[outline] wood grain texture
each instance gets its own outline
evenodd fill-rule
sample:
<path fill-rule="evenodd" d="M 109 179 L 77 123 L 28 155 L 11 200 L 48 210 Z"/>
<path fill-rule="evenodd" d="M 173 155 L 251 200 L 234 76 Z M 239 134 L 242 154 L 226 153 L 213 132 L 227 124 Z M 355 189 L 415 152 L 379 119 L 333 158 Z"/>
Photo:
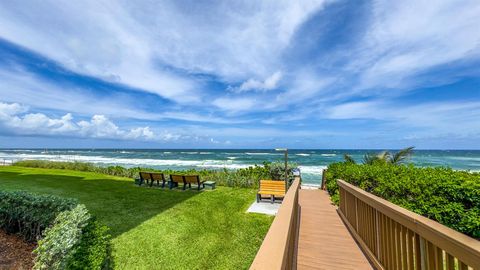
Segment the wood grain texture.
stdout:
<path fill-rule="evenodd" d="M 297 256 L 297 269 L 373 269 L 369 262 L 345 226 L 338 214 L 335 206 L 333 206 L 327 193 L 322 190 L 299 190 L 300 220 Z"/>

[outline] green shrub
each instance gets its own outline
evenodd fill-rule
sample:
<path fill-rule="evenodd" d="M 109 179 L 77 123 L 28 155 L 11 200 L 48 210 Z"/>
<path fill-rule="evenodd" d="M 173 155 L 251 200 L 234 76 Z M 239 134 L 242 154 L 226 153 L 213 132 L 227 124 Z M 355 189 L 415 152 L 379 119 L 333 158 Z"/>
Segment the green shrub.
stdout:
<path fill-rule="evenodd" d="M 9 233 L 15 233 L 21 235 L 26 241 L 33 242 L 38 240 L 38 246 L 35 250 L 36 256 L 34 269 L 103 269 L 109 266 L 110 251 L 109 244 L 110 237 L 107 233 L 107 227 L 100 225 L 88 212 L 84 205 L 78 204 L 75 200 L 46 195 L 37 195 L 21 191 L 11 192 L 0 191 L 0 228 Z"/>
<path fill-rule="evenodd" d="M 21 191 L 15 192 L 8 192 L 0 191 L 0 228 L 9 233 L 17 233 L 23 236 L 25 240 L 32 242 L 38 239 L 46 228 L 51 225 L 57 215 L 63 211 L 72 209 L 76 204 L 75 200 L 46 195 L 37 195 Z"/>
<path fill-rule="evenodd" d="M 387 164 L 361 165 L 346 163 L 334 163 L 329 165 L 326 175 L 326 185 L 333 202 L 338 203 L 339 197 L 336 179 L 342 179 L 384 199 L 466 234 L 475 238 L 480 238 L 480 174 L 463 171 L 456 171 L 449 168 L 419 168 L 412 165 L 406 166 L 395 166 Z"/>
<path fill-rule="evenodd" d="M 285 164 L 282 162 L 276 162 L 272 163 L 265 163 L 264 165 L 270 173 L 271 179 L 280 180 L 284 180 L 285 178 Z M 291 184 L 294 178 L 293 172 L 298 166 L 297 164 L 293 163 L 288 163 L 287 170 L 287 176 L 288 180 Z"/>
<path fill-rule="evenodd" d="M 110 242 L 110 236 L 108 233 L 109 229 L 105 225 L 101 225 L 99 222 L 92 218 L 83 230 L 79 243 L 73 249 L 71 258 L 67 263 L 67 269 L 112 269 L 113 266 L 110 255 L 111 251 Z"/>
<path fill-rule="evenodd" d="M 71 170 L 92 172 L 123 177 L 134 178 L 138 177 L 139 171 L 144 171 L 161 172 L 167 175 L 174 174 L 198 174 L 202 179 L 206 180 L 215 181 L 217 185 L 233 187 L 258 188 L 259 179 L 284 179 L 284 164 L 280 162 L 270 163 L 266 162 L 261 165 L 256 165 L 246 168 L 242 168 L 234 170 L 223 169 L 215 170 L 197 170 L 193 169 L 187 170 L 159 170 L 139 167 L 129 168 L 118 166 L 101 167 L 90 163 L 76 162 L 60 162 L 36 160 L 25 160 L 14 163 L 15 166 L 56 169 L 66 169 Z M 292 170 L 297 167 L 295 164 L 289 164 L 288 172 L 289 174 L 289 179 L 293 179 Z"/>
<path fill-rule="evenodd" d="M 107 230 L 105 226 L 101 226 L 91 216 L 84 205 L 77 205 L 74 209 L 60 213 L 56 218 L 53 226 L 48 228 L 44 233 L 45 237 L 38 242 L 38 246 L 34 251 L 37 255 L 35 259 L 34 269 L 102 269 L 106 264 L 108 256 L 109 236 L 106 234 Z"/>

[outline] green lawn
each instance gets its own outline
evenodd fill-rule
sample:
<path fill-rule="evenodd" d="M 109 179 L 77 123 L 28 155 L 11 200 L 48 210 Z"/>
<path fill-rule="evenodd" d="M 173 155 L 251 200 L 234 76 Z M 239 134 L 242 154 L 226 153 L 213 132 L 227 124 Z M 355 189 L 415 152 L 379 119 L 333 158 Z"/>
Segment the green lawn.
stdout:
<path fill-rule="evenodd" d="M 0 190 L 25 190 L 31 192 L 76 198 L 82 203 L 101 221 L 111 228 L 114 262 L 115 268 L 120 269 L 245 269 L 249 267 L 273 219 L 264 215 L 244 213 L 255 198 L 255 190 L 219 187 L 214 191 L 187 191 L 140 187 L 135 186 L 130 179 L 76 171 L 13 167 L 0 167 Z"/>

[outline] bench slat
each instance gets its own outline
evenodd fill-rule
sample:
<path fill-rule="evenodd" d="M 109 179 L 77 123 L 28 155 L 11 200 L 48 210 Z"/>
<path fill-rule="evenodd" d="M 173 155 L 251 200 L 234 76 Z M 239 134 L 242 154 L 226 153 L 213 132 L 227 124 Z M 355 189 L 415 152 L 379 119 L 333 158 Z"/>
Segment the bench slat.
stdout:
<path fill-rule="evenodd" d="M 284 181 L 268 180 L 260 180 L 260 185 L 258 193 L 260 196 L 263 195 L 278 196 L 282 197 L 285 196 L 286 190 Z"/>

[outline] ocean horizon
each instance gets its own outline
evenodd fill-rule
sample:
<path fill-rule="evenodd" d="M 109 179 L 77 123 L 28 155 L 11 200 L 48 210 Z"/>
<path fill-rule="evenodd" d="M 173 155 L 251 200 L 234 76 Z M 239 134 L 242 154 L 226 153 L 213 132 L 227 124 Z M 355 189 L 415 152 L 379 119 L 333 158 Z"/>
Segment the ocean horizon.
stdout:
<path fill-rule="evenodd" d="M 9 163 L 20 160 L 78 161 L 91 163 L 101 166 L 108 166 L 115 165 L 127 167 L 147 167 L 157 169 L 173 169 L 177 170 L 198 169 L 238 169 L 256 165 L 260 165 L 264 162 L 284 162 L 284 153 L 270 149 L 143 149 L 123 148 L 119 149 L 51 148 L 47 149 L 33 148 L 0 149 L 0 162 Z M 298 165 L 301 171 L 303 182 L 310 185 L 319 185 L 321 180 L 323 170 L 331 163 L 342 161 L 344 154 L 349 154 L 359 163 L 366 153 L 375 153 L 382 150 L 376 149 L 289 149 L 288 161 Z M 480 150 L 415 150 L 414 155 L 406 162 L 422 167 L 449 167 L 456 170 L 467 170 L 473 172 L 480 172 Z"/>

